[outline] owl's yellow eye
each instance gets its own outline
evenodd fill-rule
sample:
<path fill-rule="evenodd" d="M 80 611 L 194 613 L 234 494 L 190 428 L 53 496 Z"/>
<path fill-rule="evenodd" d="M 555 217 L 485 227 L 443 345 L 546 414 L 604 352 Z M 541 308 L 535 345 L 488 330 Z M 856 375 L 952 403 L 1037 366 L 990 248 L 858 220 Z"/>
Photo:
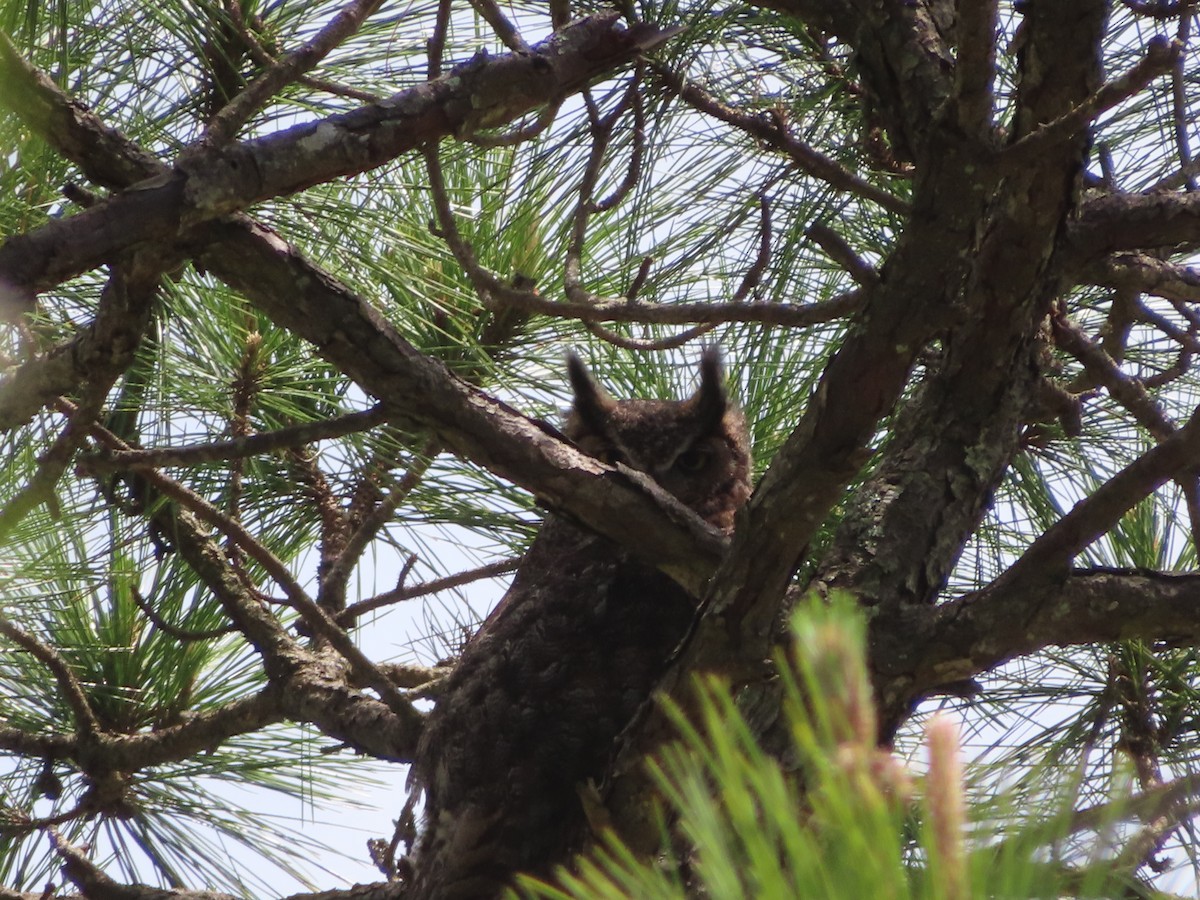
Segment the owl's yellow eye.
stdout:
<path fill-rule="evenodd" d="M 703 471 L 710 463 L 713 456 L 711 448 L 701 446 L 691 448 L 680 453 L 676 458 L 674 465 L 676 469 L 684 473 L 693 474 Z"/>

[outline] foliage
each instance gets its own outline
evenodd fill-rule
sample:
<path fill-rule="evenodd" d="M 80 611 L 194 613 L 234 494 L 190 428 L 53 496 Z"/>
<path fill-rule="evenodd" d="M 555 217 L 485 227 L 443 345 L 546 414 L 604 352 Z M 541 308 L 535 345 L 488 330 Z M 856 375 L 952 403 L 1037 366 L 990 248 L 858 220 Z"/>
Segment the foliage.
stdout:
<path fill-rule="evenodd" d="M 986 795 L 983 785 L 964 782 L 957 726 L 942 714 L 928 721 L 923 747 L 928 758 L 923 776 L 915 779 L 894 755 L 876 748 L 874 713 L 865 656 L 865 624 L 851 597 L 835 597 L 832 604 L 809 600 L 792 616 L 793 647 L 779 662 L 796 771 L 786 771 L 775 757 L 764 753 L 726 683 L 710 677 L 696 682 L 694 710 L 671 712 L 682 736 L 651 763 L 666 803 L 665 818 L 688 849 L 685 870 L 640 858 L 610 832 L 601 845 L 560 875 L 556 885 L 526 879 L 524 896 L 554 900 L 571 898 L 798 897 L 852 898 L 867 897 L 919 898 L 1116 896 L 1132 887 L 1107 858 L 1087 858 L 1069 850 L 1072 833 L 1085 825 L 1072 817 L 1073 785 L 1044 779 L 1034 803 L 1019 804 L 1015 792 Z M 1103 808 L 1103 828 L 1119 829 L 1130 804 L 1110 798 Z"/>

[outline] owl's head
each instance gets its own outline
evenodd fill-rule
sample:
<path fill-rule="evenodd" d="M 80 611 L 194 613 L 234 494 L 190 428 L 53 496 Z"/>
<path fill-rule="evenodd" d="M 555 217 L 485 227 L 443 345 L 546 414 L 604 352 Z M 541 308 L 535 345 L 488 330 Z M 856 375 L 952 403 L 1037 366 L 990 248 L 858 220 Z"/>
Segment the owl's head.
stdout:
<path fill-rule="evenodd" d="M 597 384 L 576 354 L 568 356 L 568 369 L 575 400 L 564 431 L 583 451 L 610 464 L 621 463 L 650 475 L 657 483 L 712 524 L 728 532 L 732 530 L 734 515 L 750 496 L 750 443 L 744 416 L 727 395 L 719 352 L 712 348 L 706 349 L 700 364 L 700 386 L 688 400 L 617 400 Z"/>

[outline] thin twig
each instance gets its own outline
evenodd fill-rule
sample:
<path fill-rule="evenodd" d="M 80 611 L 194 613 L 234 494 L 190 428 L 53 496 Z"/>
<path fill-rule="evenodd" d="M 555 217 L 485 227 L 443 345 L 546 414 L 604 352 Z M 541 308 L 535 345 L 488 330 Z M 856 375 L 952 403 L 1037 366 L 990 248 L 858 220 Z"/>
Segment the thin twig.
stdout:
<path fill-rule="evenodd" d="M 569 300 L 586 302 L 592 298 L 582 286 L 583 251 L 586 239 L 588 221 L 596 208 L 593 200 L 595 191 L 616 124 L 633 101 L 634 92 L 626 91 L 608 114 L 602 117 L 590 91 L 583 91 L 590 121 L 591 147 L 577 191 L 577 199 L 571 217 L 571 230 L 564 258 L 564 291 Z"/>
<path fill-rule="evenodd" d="M 240 523 L 233 520 L 198 494 L 176 481 L 153 469 L 140 471 L 139 476 L 157 490 L 193 513 L 201 520 L 232 540 L 263 568 L 283 589 L 289 604 L 298 607 L 312 602 L 281 561 L 246 530 Z M 130 449 L 124 441 L 96 422 L 89 426 L 90 434 L 108 448 L 121 450 Z M 61 399 L 59 406 L 69 410 L 75 407 L 67 401 Z"/>
<path fill-rule="evenodd" d="M 223 441 L 178 447 L 163 447 L 120 451 L 114 450 L 86 455 L 80 464 L 90 473 L 169 467 L 183 467 L 260 455 L 310 444 L 368 430 L 386 421 L 381 403 L 367 410 L 348 414 L 331 419 L 288 426 L 276 430 Z"/>
<path fill-rule="evenodd" d="M 1166 440 L 1178 430 L 1159 404 L 1150 396 L 1139 381 L 1122 373 L 1116 363 L 1100 345 L 1094 342 L 1080 329 L 1063 316 L 1055 316 L 1052 321 L 1055 344 L 1082 363 L 1098 384 L 1106 388 L 1110 395 L 1128 411 L 1158 441 Z"/>
<path fill-rule="evenodd" d="M 821 223 L 812 223 L 805 231 L 805 235 L 818 244 L 832 260 L 838 264 L 862 287 L 873 287 L 879 283 L 879 274 L 872 265 L 857 255 L 846 241 L 833 229 Z"/>
<path fill-rule="evenodd" d="M 286 54 L 266 69 L 210 120 L 203 142 L 211 145 L 226 144 L 249 119 L 274 98 L 280 89 L 314 67 L 332 51 L 356 32 L 366 18 L 380 6 L 382 0 L 351 0 L 307 43 Z M 251 48 L 258 41 L 251 41 Z"/>
<path fill-rule="evenodd" d="M 704 323 L 677 334 L 655 339 L 638 339 L 627 337 L 591 321 L 584 324 L 590 333 L 617 347 L 639 352 L 653 352 L 678 348 L 712 331 L 720 323 L 714 322 Z M 754 261 L 744 276 L 734 296 L 734 303 L 740 303 L 759 283 L 770 262 L 771 248 L 771 230 L 770 205 L 765 193 L 760 192 L 758 196 L 760 207 L 760 233 L 759 248 Z M 646 269 L 645 261 L 638 275 Z"/>
<path fill-rule="evenodd" d="M 1181 329 L 1164 316 L 1150 309 L 1144 304 L 1138 304 L 1136 308 L 1136 319 L 1143 322 L 1154 326 L 1182 347 L 1194 351 L 1200 349 L 1200 342 L 1192 331 Z"/>
<path fill-rule="evenodd" d="M 715 329 L 716 324 L 699 325 L 677 334 L 655 339 L 638 339 L 625 336 L 590 321 L 584 325 L 589 333 L 619 348 L 639 352 L 655 352 L 679 348 Z"/>
<path fill-rule="evenodd" d="M 164 620 L 135 587 L 131 589 L 131 595 L 135 603 L 157 629 L 181 642 L 188 643 L 210 640 L 236 632 L 236 627 L 232 624 L 202 631 L 181 628 Z"/>
<path fill-rule="evenodd" d="M 485 298 L 498 284 L 497 279 L 478 265 L 473 247 L 462 237 L 458 229 L 445 184 L 438 147 L 433 143 L 423 146 L 422 152 L 425 159 L 430 189 L 436 215 L 437 235 L 443 239 L 479 294 Z"/>
<path fill-rule="evenodd" d="M 440 77 L 449 23 L 451 8 L 451 0 L 439 0 L 438 7 L 433 30 L 427 44 L 428 69 L 427 76 L 428 80 L 432 81 Z"/>
<path fill-rule="evenodd" d="M 560 99 L 548 104 L 539 110 L 534 120 L 528 124 L 496 134 L 474 131 L 462 135 L 463 140 L 481 147 L 490 148 L 512 146 L 533 139 L 552 125 L 562 104 Z"/>
<path fill-rule="evenodd" d="M 54 648 L 44 643 L 14 623 L 0 613 L 0 632 L 40 662 L 49 670 L 58 686 L 62 696 L 74 714 L 77 728 L 81 737 L 91 737 L 101 734 L 103 729 L 93 710 L 81 685 L 67 663 Z"/>
<path fill-rule="evenodd" d="M 320 523 L 318 546 L 318 579 L 324 575 L 343 551 L 350 528 L 347 512 L 343 509 L 325 474 L 317 463 L 315 455 L 306 449 L 295 449 L 288 452 L 288 457 L 298 482 L 304 485 L 317 512 Z M 332 599 L 324 596 L 318 590 L 317 603 L 328 611 L 336 611 L 343 606 L 344 602 L 327 603 Z"/>
<path fill-rule="evenodd" d="M 760 216 L 759 246 L 755 259 L 743 277 L 741 282 L 732 299 L 733 303 L 741 303 L 760 284 L 763 275 L 769 267 L 773 245 L 772 236 L 773 231 L 769 198 L 764 190 L 758 193 Z"/>
<path fill-rule="evenodd" d="M 591 203 L 591 212 L 595 214 L 610 211 L 623 201 L 636 186 L 641 177 L 645 146 L 645 115 L 641 89 L 641 82 L 644 76 L 645 66 L 640 60 L 635 66 L 626 96 L 633 120 L 631 153 L 625 176 L 621 183 L 605 198 Z"/>
<path fill-rule="evenodd" d="M 104 384 L 90 386 L 77 413 L 69 415 L 66 425 L 47 450 L 38 458 L 38 468 L 27 483 L 0 509 L 0 545 L 28 513 L 42 503 L 56 504 L 55 487 L 69 464 L 76 450 L 86 438 L 86 424 L 95 419 L 112 382 L 107 380 Z"/>
<path fill-rule="evenodd" d="M 1188 170 L 1192 159 L 1188 137 L 1188 131 L 1191 124 L 1191 117 L 1188 113 L 1187 76 L 1184 70 L 1185 60 L 1185 53 L 1182 48 L 1186 48 L 1193 3 L 1184 3 L 1180 12 L 1177 41 L 1181 49 L 1171 68 L 1172 114 L 1174 136 L 1180 163 L 1180 171 L 1186 173 L 1184 184 L 1189 192 L 1197 189 L 1196 175 Z"/>
<path fill-rule="evenodd" d="M 500 576 L 516 570 L 521 561 L 519 557 L 492 563 L 470 570 L 411 586 L 402 586 L 350 605 L 335 618 L 340 625 L 348 627 L 362 616 L 379 608 L 423 596 L 463 586 L 478 580 Z"/>
<path fill-rule="evenodd" d="M 344 605 L 346 582 L 365 549 L 392 517 L 399 506 L 419 483 L 435 458 L 442 451 L 442 444 L 436 440 L 430 440 L 425 445 L 398 484 L 391 490 L 386 498 L 374 507 L 355 531 L 350 535 L 341 551 L 323 574 L 318 592 L 318 596 L 326 608 L 340 608 Z M 334 607 L 329 605 L 334 597 L 341 598 Z"/>
<path fill-rule="evenodd" d="M 624 295 L 627 302 L 634 302 L 639 294 L 647 279 L 654 261 L 652 256 L 646 255 L 643 259 L 633 280 Z"/>
<path fill-rule="evenodd" d="M 782 115 L 778 113 L 747 113 L 723 103 L 696 85 L 662 65 L 651 63 L 652 69 L 670 90 L 695 109 L 744 131 L 763 143 L 787 155 L 798 168 L 838 189 L 872 201 L 898 215 L 905 215 L 909 210 L 908 203 L 847 170 L 834 160 L 795 138 L 790 132 Z"/>

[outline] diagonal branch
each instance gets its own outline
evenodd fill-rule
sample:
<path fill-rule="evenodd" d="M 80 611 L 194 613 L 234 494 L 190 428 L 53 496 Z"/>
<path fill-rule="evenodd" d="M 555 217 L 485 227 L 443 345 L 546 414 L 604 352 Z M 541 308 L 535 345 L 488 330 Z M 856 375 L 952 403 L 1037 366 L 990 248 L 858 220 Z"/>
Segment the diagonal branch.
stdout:
<path fill-rule="evenodd" d="M 209 270 L 251 298 L 277 323 L 313 343 L 323 355 L 383 401 L 390 417 L 441 434 L 450 448 L 529 489 L 551 506 L 569 511 L 594 530 L 628 544 L 698 594 L 723 552 L 726 540 L 651 482 L 604 466 L 562 441 L 554 430 L 535 423 L 451 376 L 444 366 L 413 349 L 367 302 L 312 264 L 271 230 L 244 218 L 204 227 L 195 237 L 203 249 L 200 255 Z M 88 137 L 102 125 L 70 102 L 52 83 L 24 72 L 21 85 L 36 104 L 37 122 L 54 121 L 56 131 L 43 134 L 58 149 L 68 148 L 85 170 L 109 176 L 123 171 L 121 160 L 109 158 L 129 144 L 114 131 L 100 132 L 95 158 L 88 155 Z M 155 164 L 138 155 L 136 171 L 146 174 Z"/>
<path fill-rule="evenodd" d="M 205 235 L 208 244 L 198 257 L 206 269 L 245 295 L 279 325 L 312 342 L 321 355 L 386 404 L 390 420 L 413 429 L 431 429 L 447 448 L 534 492 L 547 506 L 567 510 L 594 531 L 616 539 L 699 594 L 726 546 L 723 537 L 648 479 L 629 469 L 615 470 L 576 450 L 548 426 L 530 421 L 499 401 L 453 377 L 441 363 L 426 356 L 403 339 L 369 303 L 303 258 L 292 246 L 260 226 L 226 223 L 210 226 Z"/>
<path fill-rule="evenodd" d="M 1182 53 L 1182 45 L 1156 36 L 1148 45 L 1145 56 L 1126 74 L 1105 84 L 1085 100 L 1069 111 L 1031 132 L 1003 151 L 1002 157 L 1006 165 L 1017 167 L 1025 166 L 1036 160 L 1048 147 L 1074 135 L 1086 127 L 1100 114 L 1142 91 L 1157 77 L 1170 71 Z"/>
<path fill-rule="evenodd" d="M 95 714 L 81 685 L 67 663 L 57 651 L 0 614 L 0 633 L 43 664 L 55 680 L 63 698 L 74 714 L 76 724 L 82 739 L 89 740 L 100 734 L 103 729 Z"/>
<path fill-rule="evenodd" d="M 1124 514 L 1172 478 L 1200 462 L 1200 409 L 1181 428 L 1110 478 L 1035 540 L 1020 558 L 995 581 L 988 591 L 1010 592 L 1037 582 L 1053 581 L 1061 577 L 1069 568 L 1073 559 L 1091 543 L 1113 528 Z"/>
<path fill-rule="evenodd" d="M 210 145 L 225 144 L 259 110 L 268 103 L 280 89 L 317 65 L 321 60 L 358 30 L 364 20 L 381 5 L 382 0 L 353 0 L 336 13 L 325 26 L 308 42 L 287 54 L 262 73 L 210 121 L 203 141 Z"/>
<path fill-rule="evenodd" d="M 844 167 L 838 162 L 796 138 L 782 115 L 766 113 L 749 113 L 726 104 L 667 67 L 653 66 L 654 73 L 676 94 L 693 108 L 741 130 L 787 156 L 797 168 L 826 182 L 836 188 L 872 201 L 899 216 L 909 212 L 909 204 L 895 195 L 874 185 Z"/>
<path fill-rule="evenodd" d="M 559 31 L 528 54 L 478 55 L 440 78 L 414 86 L 383 101 L 250 141 L 212 149 L 194 148 L 182 156 L 173 170 L 149 178 L 89 209 L 8 239 L 0 248 L 0 317 L 11 319 L 32 307 L 34 294 L 97 266 L 122 248 L 138 242 L 184 238 L 196 226 L 277 196 L 294 193 L 316 184 L 368 171 L 424 144 L 502 124 L 555 101 L 622 66 L 639 53 L 660 43 L 669 34 L 645 23 L 622 28 L 615 13 L 584 18 Z M 10 57 L 0 53 L 0 78 L 23 73 Z M 15 107 L 9 96 L 20 90 L 0 93 L 0 101 Z"/>
<path fill-rule="evenodd" d="M 83 461 L 87 471 L 95 473 L 134 469 L 190 466 L 266 454 L 368 430 L 385 421 L 381 405 L 377 404 L 369 409 L 332 418 L 303 423 L 234 439 L 174 447 L 166 446 L 143 449 L 111 450 L 90 456 Z"/>

